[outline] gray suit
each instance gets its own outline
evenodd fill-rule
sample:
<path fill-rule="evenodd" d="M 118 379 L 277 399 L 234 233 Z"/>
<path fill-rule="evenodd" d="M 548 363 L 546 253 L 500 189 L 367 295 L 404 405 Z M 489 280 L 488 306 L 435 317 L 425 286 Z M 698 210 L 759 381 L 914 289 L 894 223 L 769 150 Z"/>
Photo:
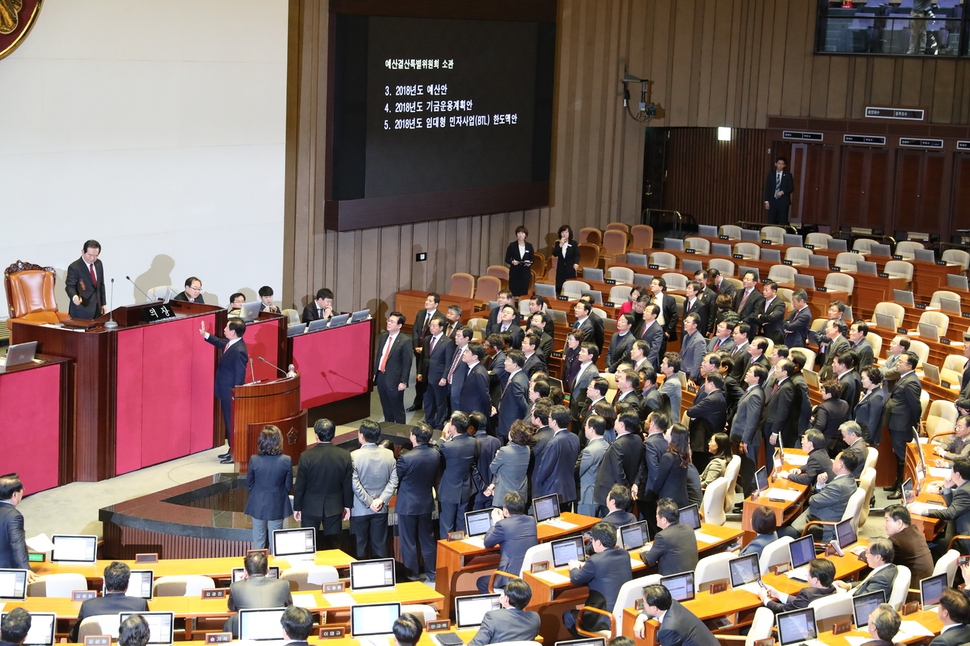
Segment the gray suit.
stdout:
<path fill-rule="evenodd" d="M 536 612 L 520 610 L 515 608 L 510 608 L 490 611 L 486 613 L 478 631 L 468 646 L 483 646 L 491 644 L 513 641 L 532 641 L 537 636 L 540 628 L 540 617 Z"/>
<path fill-rule="evenodd" d="M 706 351 L 706 346 L 704 338 L 699 332 L 695 331 L 694 333 L 685 337 L 683 341 L 680 353 L 682 360 L 681 370 L 690 378 L 695 378 L 699 373 L 701 361 Z"/>
<path fill-rule="evenodd" d="M 681 416 L 682 385 L 676 374 L 665 380 L 659 389 L 660 393 L 665 395 L 669 398 L 670 402 L 671 419 L 675 420 L 679 420 Z"/>
<path fill-rule="evenodd" d="M 672 600 L 671 606 L 664 615 L 656 637 L 656 642 L 665 646 L 718 646 L 719 643 L 710 630 L 701 620 L 690 611 L 686 609 L 676 600 Z"/>
<path fill-rule="evenodd" d="M 693 530 L 690 526 L 679 523 L 675 523 L 662 530 L 655 536 L 653 545 L 649 551 L 640 552 L 640 559 L 650 566 L 657 565 L 659 573 L 663 576 L 694 570 L 698 562 L 698 554 L 696 538 Z"/>
<path fill-rule="evenodd" d="M 960 646 L 970 642 L 970 627 L 963 624 L 957 624 L 950 628 L 943 631 L 930 642 L 929 646 Z"/>
<path fill-rule="evenodd" d="M 970 534 L 970 480 L 955 488 L 944 488 L 942 494 L 947 507 L 941 510 L 927 510 L 924 515 L 928 517 L 943 519 L 954 522 L 954 535 L 963 535 Z"/>
<path fill-rule="evenodd" d="M 292 604 L 289 581 L 264 577 L 252 577 L 231 584 L 227 601 L 229 610 L 236 613 L 239 609 L 260 608 L 281 608 Z M 225 622 L 224 630 L 233 633 L 234 638 L 238 638 L 238 615 L 234 615 Z"/>
<path fill-rule="evenodd" d="M 808 513 L 810 518 L 824 521 L 837 522 L 841 520 L 850 497 L 858 488 L 854 479 L 850 474 L 838 476 L 826 483 L 824 487 L 816 491 L 809 499 Z M 823 531 L 823 541 L 828 542 L 834 538 L 834 527 L 826 526 Z"/>
<path fill-rule="evenodd" d="M 532 450 L 527 446 L 510 443 L 500 448 L 490 464 L 489 469 L 493 478 L 494 490 L 492 498 L 492 506 L 501 507 L 504 503 L 504 496 L 511 491 L 517 491 L 525 500 L 529 499 L 528 491 L 529 487 L 528 472 Z"/>
<path fill-rule="evenodd" d="M 852 592 L 853 597 L 883 590 L 887 599 L 889 599 L 894 581 L 897 574 L 897 566 L 891 563 L 868 575 Z"/>
<path fill-rule="evenodd" d="M 577 463 L 577 471 L 580 482 L 580 497 L 577 509 L 579 514 L 595 516 L 598 506 L 594 503 L 593 494 L 598 468 L 609 446 L 603 438 L 593 438 L 580 453 Z"/>
<path fill-rule="evenodd" d="M 353 465 L 352 488 L 354 492 L 354 501 L 351 513 L 351 529 L 356 538 L 357 558 L 366 558 L 368 544 L 375 558 L 383 558 L 387 556 L 387 537 L 388 515 L 387 507 L 397 487 L 398 476 L 393 452 L 375 444 L 365 444 L 351 453 Z M 384 505 L 380 512 L 375 512 L 369 507 L 375 499 L 380 499 Z"/>

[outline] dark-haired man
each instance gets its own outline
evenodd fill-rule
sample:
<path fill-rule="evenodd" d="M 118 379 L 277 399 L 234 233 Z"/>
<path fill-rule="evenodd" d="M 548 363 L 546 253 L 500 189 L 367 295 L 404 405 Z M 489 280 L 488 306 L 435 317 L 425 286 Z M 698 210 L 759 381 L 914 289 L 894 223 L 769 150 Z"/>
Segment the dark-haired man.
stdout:
<path fill-rule="evenodd" d="M 552 407 L 549 418 L 549 425 L 553 434 L 540 456 L 536 455 L 532 476 L 532 493 L 533 499 L 557 493 L 562 510 L 570 510 L 573 502 L 577 499 L 577 494 L 574 473 L 574 467 L 579 454 L 579 438 L 569 431 L 570 413 L 565 406 L 557 405 Z"/>
<path fill-rule="evenodd" d="M 489 374 L 482 362 L 485 355 L 485 350 L 483 344 L 476 342 L 469 342 L 462 359 L 466 367 L 464 376 L 457 399 L 457 406 L 454 410 L 469 414 L 476 412 L 487 414 L 491 412 L 491 399 Z M 464 331 L 459 331 L 460 338 Z"/>
<path fill-rule="evenodd" d="M 446 323 L 446 318 L 437 308 L 440 301 L 440 295 L 434 292 L 428 292 L 423 308 L 417 312 L 412 329 L 412 345 L 417 367 L 414 402 L 406 411 L 411 412 L 422 409 L 425 393 L 427 389 L 427 367 L 425 347 L 427 337 L 430 335 L 430 324 L 432 319 L 438 319 L 443 327 Z"/>
<path fill-rule="evenodd" d="M 952 588 L 945 588 L 940 599 L 940 603 L 937 609 L 937 614 L 943 625 L 942 632 L 930 642 L 930 646 L 959 646 L 970 642 L 970 601 L 964 593 Z"/>
<path fill-rule="evenodd" d="M 23 643 L 30 630 L 32 621 L 30 613 L 23 608 L 16 608 L 6 613 L 0 626 L 0 639 L 4 645 L 18 645 Z"/>
<path fill-rule="evenodd" d="M 944 481 L 939 491 L 947 505 L 944 509 L 933 509 L 923 510 L 923 515 L 948 521 L 946 536 L 940 543 L 945 549 L 953 536 L 970 534 L 970 458 L 961 457 L 954 459 L 952 473 Z"/>
<path fill-rule="evenodd" d="M 764 299 L 757 305 L 754 314 L 754 318 L 760 329 L 760 334 L 776 344 L 780 344 L 784 342 L 783 327 L 783 321 L 785 314 L 785 303 L 777 295 L 777 283 L 771 280 L 764 280 L 762 290 Z"/>
<path fill-rule="evenodd" d="M 284 634 L 284 638 L 294 645 L 303 644 L 307 644 L 307 640 L 312 630 L 313 622 L 313 618 L 311 614 L 307 609 L 294 605 L 290 605 L 286 609 L 281 617 L 280 621 Z"/>
<path fill-rule="evenodd" d="M 511 349 L 506 352 L 505 370 L 507 374 L 498 404 L 493 414 L 497 415 L 497 436 L 501 438 L 503 443 L 507 443 L 509 433 L 512 423 L 523 418 L 529 407 L 528 402 L 529 377 L 523 370 L 525 358 L 521 350 Z"/>
<path fill-rule="evenodd" d="M 406 320 L 402 313 L 394 311 L 388 315 L 385 332 L 381 334 L 377 343 L 374 367 L 375 380 L 385 421 L 402 424 L 406 422 L 406 413 L 403 398 L 409 382 L 412 363 L 412 342 L 401 332 Z"/>
<path fill-rule="evenodd" d="M 657 320 L 663 330 L 663 336 L 658 356 L 662 356 L 666 351 L 666 344 L 675 339 L 678 316 L 677 305 L 673 298 L 665 293 L 667 285 L 665 280 L 661 277 L 654 277 L 650 283 L 649 291 L 653 298 L 653 302 L 660 310 Z"/>
<path fill-rule="evenodd" d="M 909 511 L 904 505 L 894 504 L 886 507 L 884 511 L 884 528 L 894 550 L 893 562 L 898 565 L 904 565 L 910 569 L 913 581 L 919 581 L 932 575 L 934 563 L 925 538 L 918 528 L 912 525 L 912 519 Z"/>
<path fill-rule="evenodd" d="M 0 567 L 7 568 L 26 569 L 28 574 L 28 582 L 32 582 L 36 577 L 30 569 L 24 530 L 24 518 L 20 511 L 15 508 L 23 501 L 24 487 L 17 474 L 0 475 Z"/>
<path fill-rule="evenodd" d="M 580 482 L 579 499 L 577 507 L 577 513 L 594 517 L 597 513 L 597 506 L 593 498 L 594 489 L 598 470 L 609 445 L 604 438 L 606 420 L 598 415 L 591 415 L 585 420 L 584 429 L 586 444 L 579 456 L 576 463 L 576 474 Z"/>
<path fill-rule="evenodd" d="M 336 426 L 328 419 L 324 418 L 314 422 L 314 431 L 318 442 L 304 451 L 300 456 L 294 491 L 294 519 L 300 522 L 302 527 L 312 527 L 316 529 L 320 549 L 339 549 L 342 521 L 349 520 L 354 498 L 352 487 L 353 465 L 351 454 L 346 450 L 332 443 Z"/>
<path fill-rule="evenodd" d="M 583 331 L 587 340 L 595 344 L 598 354 L 602 353 L 605 335 L 603 322 L 596 316 L 592 312 L 592 305 L 587 301 L 581 300 L 576 303 L 574 309 L 574 313 L 576 317 L 576 321 L 573 325 L 574 329 Z"/>
<path fill-rule="evenodd" d="M 668 589 L 659 583 L 643 587 L 644 609 L 637 617 L 634 628 L 634 635 L 641 639 L 646 638 L 645 625 L 647 620 L 656 619 L 660 625 L 655 640 L 657 644 L 675 644 L 679 646 L 718 646 L 719 642 L 704 623 L 695 615 L 673 599 Z"/>
<path fill-rule="evenodd" d="M 393 622 L 392 631 L 394 638 L 394 646 L 416 646 L 423 632 L 423 626 L 422 622 L 416 615 L 409 613 L 404 613 Z"/>
<path fill-rule="evenodd" d="M 99 258 L 101 246 L 97 240 L 87 240 L 84 244 L 81 257 L 69 265 L 65 282 L 65 291 L 70 299 L 69 314 L 71 318 L 84 319 L 93 319 L 105 313 L 107 305 L 103 265 Z"/>
<path fill-rule="evenodd" d="M 422 372 L 427 375 L 427 381 L 424 399 L 425 418 L 432 428 L 441 428 L 449 413 L 447 382 L 447 373 L 450 368 L 455 348 L 454 342 L 444 334 L 444 319 L 433 317 L 428 326 L 429 336 L 423 340 L 427 351 L 422 354 L 426 370 Z"/>
<path fill-rule="evenodd" d="M 617 368 L 621 363 L 630 359 L 630 350 L 635 340 L 635 338 L 631 331 L 634 324 L 634 319 L 633 315 L 629 313 L 618 315 L 616 322 L 616 332 L 611 338 L 607 354 L 607 372 L 615 373 Z"/>
<path fill-rule="evenodd" d="M 436 535 L 432 516 L 435 508 L 433 489 L 437 479 L 441 457 L 437 450 L 429 445 L 433 432 L 429 425 L 423 422 L 411 427 L 410 440 L 414 449 L 401 453 L 397 461 L 398 490 L 395 509 L 397 515 L 400 540 L 401 559 L 410 580 L 418 580 L 419 573 L 418 552 L 419 546 L 422 555 L 428 579 L 434 581 L 436 571 Z"/>
<path fill-rule="evenodd" d="M 361 422 L 358 433 L 359 448 L 351 453 L 353 465 L 352 484 L 354 499 L 350 522 L 352 531 L 356 539 L 356 555 L 358 559 L 367 558 L 368 549 L 372 558 L 385 558 L 387 554 L 388 505 L 393 496 L 398 483 L 395 457 L 392 451 L 376 444 L 381 440 L 381 428 L 376 422 L 366 419 Z"/>
<path fill-rule="evenodd" d="M 584 605 L 595 607 L 611 613 L 622 585 L 632 579 L 632 569 L 629 554 L 624 550 L 616 548 L 617 531 L 611 524 L 601 521 L 590 529 L 590 542 L 594 553 L 583 563 L 573 559 L 569 563 L 570 582 L 575 586 L 586 585 L 589 589 L 589 595 Z M 586 613 L 584 617 L 582 628 L 587 631 L 598 631 L 610 626 L 596 613 Z M 563 624 L 576 639 L 580 636 L 576 629 L 578 610 L 568 610 L 563 616 Z"/>
<path fill-rule="evenodd" d="M 244 579 L 231 584 L 227 601 L 230 612 L 236 612 L 241 609 L 258 608 L 282 608 L 292 605 L 289 582 L 284 580 L 267 577 L 268 563 L 265 553 L 260 551 L 252 551 L 244 559 Z M 233 615 L 225 622 L 224 631 L 233 633 L 234 638 L 238 638 L 238 615 Z"/>
<path fill-rule="evenodd" d="M 787 169 L 787 159 L 779 156 L 775 159 L 774 169 L 768 173 L 765 181 L 764 192 L 764 207 L 768 214 L 767 220 L 768 224 L 786 226 L 789 220 L 789 211 L 791 203 L 791 195 L 795 189 L 792 174 Z"/>
<path fill-rule="evenodd" d="M 129 597 L 125 594 L 129 583 L 130 573 L 130 567 L 126 564 L 114 560 L 103 570 L 105 590 L 105 595 L 86 600 L 81 605 L 77 620 L 70 633 L 70 642 L 78 642 L 78 629 L 82 621 L 87 617 L 125 612 L 143 612 L 149 609 L 147 601 L 140 597 Z"/>
<path fill-rule="evenodd" d="M 638 415 L 634 412 L 621 412 L 613 424 L 617 437 L 605 453 L 597 473 L 593 497 L 595 503 L 601 507 L 597 516 L 606 515 L 606 499 L 613 486 L 617 484 L 629 487 L 635 484 L 643 453 L 643 443 L 640 437 L 640 423 Z"/>
<path fill-rule="evenodd" d="M 441 438 L 440 450 L 444 461 L 444 468 L 438 488 L 440 539 L 446 539 L 449 532 L 457 530 L 465 531 L 464 514 L 472 500 L 474 491 L 472 473 L 479 455 L 479 445 L 472 436 L 468 436 L 469 416 L 462 412 L 454 412 L 445 426 Z"/>
<path fill-rule="evenodd" d="M 794 291 L 792 297 L 792 311 L 785 320 L 782 326 L 784 337 L 784 343 L 790 348 L 803 348 L 809 335 L 811 320 L 811 314 L 807 303 L 808 299 L 807 292 L 800 288 Z"/>
<path fill-rule="evenodd" d="M 234 387 L 245 383 L 246 369 L 249 360 L 247 347 L 242 338 L 246 330 L 246 324 L 241 318 L 230 317 L 224 330 L 225 339 L 216 337 L 207 333 L 205 321 L 201 321 L 200 334 L 204 340 L 222 350 L 215 377 L 215 396 L 220 402 L 225 429 L 225 434 L 229 448 L 225 453 L 219 455 L 222 464 L 232 464 L 231 445 L 232 432 L 231 423 L 231 413 L 232 391 Z"/>
<path fill-rule="evenodd" d="M 888 425 L 893 450 L 897 464 L 894 487 L 888 498 L 899 499 L 902 495 L 901 491 L 907 442 L 912 441 L 914 433 L 918 428 L 922 413 L 920 398 L 922 387 L 915 373 L 919 358 L 913 351 L 907 351 L 900 355 L 896 364 L 896 370 L 900 375 L 886 405 L 883 415 L 884 420 L 888 417 Z"/>
<path fill-rule="evenodd" d="M 305 306 L 301 317 L 301 321 L 308 324 L 315 320 L 323 320 L 332 318 L 334 314 L 334 294 L 329 288 L 320 288 L 316 293 L 313 301 Z"/>
<path fill-rule="evenodd" d="M 808 586 L 800 590 L 797 594 L 793 595 L 782 593 L 770 586 L 763 588 L 758 592 L 763 604 L 777 614 L 807 607 L 814 600 L 834 594 L 837 590 L 833 585 L 835 574 L 835 566 L 833 562 L 825 559 L 817 558 L 810 561 L 808 568 Z"/>
<path fill-rule="evenodd" d="M 657 502 L 656 521 L 659 529 L 649 550 L 645 550 L 640 553 L 641 560 L 649 566 L 656 566 L 661 576 L 665 576 L 695 569 L 699 560 L 696 539 L 693 528 L 680 523 L 679 509 L 676 502 L 669 498 L 662 498 Z"/>
<path fill-rule="evenodd" d="M 506 493 L 500 507 L 496 506 L 491 512 L 493 524 L 486 533 L 483 542 L 486 548 L 500 547 L 500 555 L 499 570 L 517 575 L 521 570 L 525 554 L 528 549 L 538 544 L 536 520 L 527 512 L 528 502 L 516 490 Z M 478 589 L 482 594 L 488 591 L 489 576 L 481 576 L 476 583 Z M 504 577 L 497 577 L 493 586 L 501 587 L 509 581 Z"/>
<path fill-rule="evenodd" d="M 199 278 L 192 276 L 185 280 L 184 286 L 184 290 L 175 296 L 172 300 L 204 304 L 204 300 L 202 294 L 202 283 Z"/>
<path fill-rule="evenodd" d="M 531 600 L 532 592 L 528 584 L 523 579 L 512 579 L 505 585 L 500 598 L 501 609 L 486 612 L 478 631 L 468 646 L 482 646 L 499 643 L 521 641 L 533 641 L 538 634 L 540 627 L 540 617 L 536 612 L 523 610 Z"/>
<path fill-rule="evenodd" d="M 735 305 L 734 309 L 738 314 L 740 319 L 750 326 L 748 336 L 749 340 L 753 339 L 757 329 L 756 312 L 763 311 L 764 296 L 757 288 L 757 277 L 753 271 L 746 271 L 742 277 L 743 289 L 735 295 Z"/>

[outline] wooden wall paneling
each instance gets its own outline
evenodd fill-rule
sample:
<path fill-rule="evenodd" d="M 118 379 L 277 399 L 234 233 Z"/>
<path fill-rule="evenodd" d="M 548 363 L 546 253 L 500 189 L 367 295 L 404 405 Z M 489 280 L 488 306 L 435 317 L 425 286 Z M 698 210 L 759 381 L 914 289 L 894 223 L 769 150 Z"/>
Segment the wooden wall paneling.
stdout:
<path fill-rule="evenodd" d="M 720 58 L 724 66 L 716 72 L 724 77 L 725 85 L 723 105 L 725 123 L 708 122 L 704 125 L 731 125 L 735 127 L 744 127 L 748 125 L 739 117 L 738 104 L 739 90 L 738 85 L 741 81 L 743 75 L 737 72 L 740 59 L 741 39 L 733 37 L 734 34 L 739 34 L 743 31 L 742 13 L 740 9 L 745 4 L 736 1 L 725 3 L 730 13 L 726 16 L 720 12 L 726 7 L 718 7 L 719 17 L 723 26 L 730 25 L 730 33 L 732 37 L 728 39 L 725 49 L 711 53 L 716 58 Z M 695 122 L 691 125 L 700 125 L 705 122 Z M 716 3 L 707 2 L 708 6 Z"/>
<path fill-rule="evenodd" d="M 629 46 L 621 26 L 626 3 L 621 0 L 615 0 L 608 15 L 608 30 L 612 36 L 604 49 L 601 67 L 606 71 L 600 78 L 598 110 L 602 115 L 601 137 L 603 144 L 601 155 L 603 162 L 599 180 L 600 188 L 598 210 L 607 217 L 608 222 L 617 220 L 619 212 L 617 208 L 619 186 L 614 184 L 618 174 L 619 152 L 622 147 L 622 137 L 618 128 L 622 125 L 619 121 L 620 114 L 617 110 L 622 66 L 618 64 L 621 52 L 626 50 Z"/>
<path fill-rule="evenodd" d="M 840 199 L 839 226 L 863 226 L 865 218 L 866 195 L 868 191 L 867 180 L 867 149 L 856 147 L 843 147 Z"/>
<path fill-rule="evenodd" d="M 950 60 L 936 60 L 934 66 L 935 72 L 934 81 L 939 80 L 930 84 L 928 88 L 931 94 L 924 104 L 933 106 L 930 117 L 934 123 L 954 123 L 956 91 L 955 90 L 957 66 L 957 62 Z"/>
<path fill-rule="evenodd" d="M 788 30 L 788 17 L 790 9 L 790 4 L 785 2 L 770 2 L 770 10 L 774 16 L 774 27 L 764 35 L 770 39 L 771 45 L 770 49 L 771 55 L 770 75 L 763 81 L 769 89 L 768 97 L 767 114 L 798 114 L 785 108 L 785 86 L 783 80 L 786 76 L 787 70 L 788 46 L 783 36 Z"/>
<path fill-rule="evenodd" d="M 920 217 L 920 190 L 924 180 L 925 151 L 902 149 L 897 151 L 895 167 L 895 192 L 894 201 L 895 209 L 893 230 L 917 228 Z"/>
<path fill-rule="evenodd" d="M 762 51 L 755 79 L 757 91 L 754 97 L 754 103 L 745 123 L 745 127 L 764 127 L 768 114 L 778 114 L 770 111 L 771 101 L 770 97 L 774 91 L 770 82 L 773 64 L 779 57 L 774 50 L 774 27 L 776 23 L 778 10 L 778 3 L 770 2 L 763 2 L 760 21 L 756 26 L 761 37 Z"/>
<path fill-rule="evenodd" d="M 869 166 L 870 170 L 868 182 L 869 194 L 867 209 L 867 226 L 882 230 L 891 235 L 891 224 L 893 209 L 892 201 L 893 193 L 893 172 L 892 155 L 886 149 L 872 149 L 869 156 L 870 160 Z"/>
<path fill-rule="evenodd" d="M 742 120 L 742 115 L 750 115 L 757 96 L 757 87 L 759 82 L 757 61 L 761 59 L 765 47 L 764 40 L 760 36 L 760 24 L 764 11 L 764 4 L 760 2 L 742 3 L 741 33 L 742 37 L 735 41 L 739 51 L 739 60 L 736 73 L 729 74 L 728 83 L 737 87 L 737 96 L 730 106 L 731 125 L 737 124 L 744 127 L 752 127 L 750 117 Z"/>
<path fill-rule="evenodd" d="M 916 106 L 920 105 L 921 91 L 921 87 L 923 80 L 924 68 L 928 66 L 922 58 L 903 58 L 895 60 L 900 61 L 900 76 L 898 98 L 898 105 L 909 105 Z"/>
<path fill-rule="evenodd" d="M 874 104 L 893 104 L 893 90 L 895 59 L 878 57 L 870 59 L 868 98 L 863 99 Z"/>
<path fill-rule="evenodd" d="M 669 36 L 672 32 L 673 26 L 672 9 L 674 0 L 658 0 L 650 3 L 650 10 L 653 19 L 648 23 L 648 27 L 651 31 L 649 55 L 647 62 L 646 70 L 639 74 L 641 78 L 645 77 L 652 78 L 653 100 L 663 109 L 663 119 L 653 124 L 657 127 L 672 127 L 675 123 L 669 85 L 673 66 L 669 49 Z"/>
<path fill-rule="evenodd" d="M 585 158 L 589 168 L 589 190 L 586 196 L 586 210 L 602 229 L 610 221 L 609 202 L 609 181 L 604 182 L 609 176 L 613 136 L 606 136 L 611 133 L 612 113 L 606 106 L 614 107 L 613 99 L 619 78 L 612 73 L 613 65 L 606 62 L 615 60 L 615 50 L 617 43 L 617 13 L 621 0 L 611 0 L 604 9 L 593 15 L 597 33 L 603 34 L 603 38 L 595 39 L 590 57 L 590 86 L 588 90 L 589 138 L 587 146 L 589 153 Z M 603 70 L 598 75 L 594 70 Z"/>
<path fill-rule="evenodd" d="M 946 225 L 945 231 L 951 235 L 956 228 L 965 228 L 965 214 L 970 213 L 970 153 L 953 153 L 950 209 L 946 209 L 951 221 Z"/>
<path fill-rule="evenodd" d="M 850 59 L 846 57 L 830 57 L 826 93 L 827 99 L 823 111 L 823 116 L 830 118 L 844 118 L 846 112 L 847 98 L 850 80 Z"/>
<path fill-rule="evenodd" d="M 703 63 L 699 66 L 698 81 L 699 100 L 693 105 L 694 111 L 693 122 L 713 122 L 724 118 L 715 104 L 718 98 L 725 96 L 726 92 L 724 86 L 726 79 L 718 76 L 716 72 L 717 64 L 715 52 L 724 52 L 723 48 L 730 34 L 730 30 L 723 28 L 717 29 L 718 7 L 714 6 L 704 10 L 699 22 L 701 29 L 700 44 L 701 50 L 699 54 Z M 730 5 L 731 1 L 725 1 L 723 5 Z"/>
<path fill-rule="evenodd" d="M 791 115 L 804 115 L 807 106 L 803 105 L 803 101 L 806 67 L 811 70 L 810 56 L 806 54 L 806 43 L 812 39 L 803 17 L 803 12 L 799 11 L 796 3 L 789 3 L 786 28 L 781 32 L 787 35 L 787 39 L 778 43 L 777 51 L 784 51 L 785 61 L 784 71 L 780 76 L 774 77 L 780 80 L 783 92 L 781 113 Z"/>
<path fill-rule="evenodd" d="M 805 78 L 810 85 L 808 92 L 808 116 L 817 117 L 827 117 L 828 104 L 829 84 L 831 77 L 830 63 L 833 57 L 813 57 L 811 61 L 811 73 Z"/>
<path fill-rule="evenodd" d="M 921 67 L 920 84 L 920 93 L 917 105 L 924 106 L 933 105 L 935 80 L 939 70 L 938 61 L 934 59 L 924 61 Z M 943 123 L 948 121 L 938 120 L 931 110 L 927 115 L 929 120 L 938 123 Z M 943 78 L 942 82 L 947 85 L 952 86 L 952 80 Z"/>
<path fill-rule="evenodd" d="M 694 40 L 694 32 L 693 28 L 695 0 L 678 0 L 672 10 L 671 31 L 677 36 L 671 39 L 669 46 L 671 53 L 671 77 L 669 81 L 670 92 L 669 97 L 671 109 L 667 122 L 670 127 L 677 127 L 692 125 L 691 115 L 689 111 L 690 101 L 691 70 L 693 54 L 698 44 Z"/>
<path fill-rule="evenodd" d="M 846 114 L 849 118 L 858 119 L 863 118 L 865 107 L 865 96 L 867 95 L 869 84 L 869 77 L 868 72 L 870 59 L 859 57 L 857 58 L 852 58 L 850 63 L 851 71 L 851 86 L 849 90 L 849 95 L 847 99 Z"/>

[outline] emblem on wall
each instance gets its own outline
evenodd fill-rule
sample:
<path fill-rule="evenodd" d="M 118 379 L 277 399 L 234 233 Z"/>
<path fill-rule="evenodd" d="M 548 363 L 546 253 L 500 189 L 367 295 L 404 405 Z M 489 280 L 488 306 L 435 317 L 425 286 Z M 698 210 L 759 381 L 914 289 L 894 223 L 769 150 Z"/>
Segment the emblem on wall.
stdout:
<path fill-rule="evenodd" d="M 4 58 L 15 50 L 26 38 L 34 24 L 39 14 L 43 0 L 0 0 L 0 59 Z"/>

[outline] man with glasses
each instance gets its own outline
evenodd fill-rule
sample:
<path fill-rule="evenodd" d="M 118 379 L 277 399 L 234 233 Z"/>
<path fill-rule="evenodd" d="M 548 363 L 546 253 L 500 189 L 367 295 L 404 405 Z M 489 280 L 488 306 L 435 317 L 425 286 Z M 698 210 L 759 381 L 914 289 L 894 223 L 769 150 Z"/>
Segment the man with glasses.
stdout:
<path fill-rule="evenodd" d="M 184 290 L 175 296 L 173 300 L 190 302 L 204 304 L 202 293 L 202 281 L 198 278 L 193 276 L 186 279 L 184 286 Z"/>

